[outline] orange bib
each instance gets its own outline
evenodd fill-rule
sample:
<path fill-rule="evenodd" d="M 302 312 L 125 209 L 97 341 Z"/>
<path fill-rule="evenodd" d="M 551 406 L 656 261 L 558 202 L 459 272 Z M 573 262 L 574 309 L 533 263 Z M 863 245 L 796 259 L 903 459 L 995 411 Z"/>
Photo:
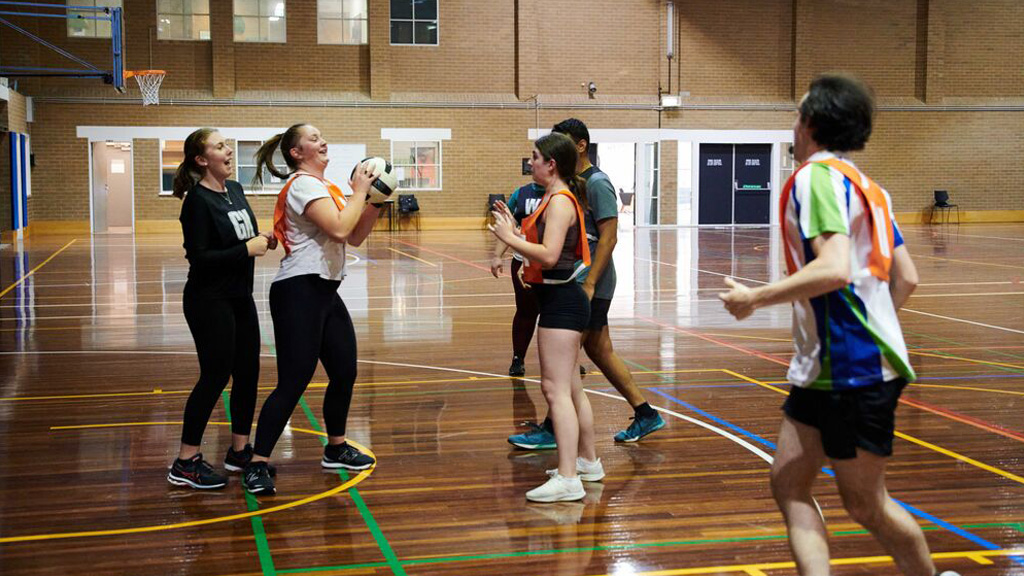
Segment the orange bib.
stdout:
<path fill-rule="evenodd" d="M 895 237 L 894 224 L 890 217 L 890 207 L 886 196 L 878 185 L 872 180 L 852 166 L 837 159 L 826 159 L 815 163 L 832 167 L 849 179 L 857 193 L 861 196 L 866 208 L 866 216 L 870 227 L 872 242 L 872 248 L 869 258 L 869 269 L 873 275 L 884 281 L 888 281 L 894 249 Z M 788 238 L 786 230 L 786 210 L 797 174 L 808 164 L 806 162 L 793 173 L 784 186 L 780 199 L 780 219 L 783 240 Z M 784 250 L 789 274 L 795 273 L 797 269 L 789 250 Z"/>
<path fill-rule="evenodd" d="M 582 260 L 584 267 L 589 267 L 591 263 L 591 257 L 588 245 L 583 211 L 576 197 L 568 190 L 563 189 L 545 198 L 533 213 L 522 220 L 521 230 L 528 242 L 536 244 L 542 243 L 537 226 L 540 218 L 548 206 L 550 199 L 557 195 L 565 195 L 573 202 L 577 215 L 579 231 L 579 236 L 575 250 L 576 258 Z M 523 278 L 526 282 L 535 284 L 550 283 L 564 283 L 573 280 L 580 270 L 576 271 L 570 279 L 565 281 L 551 281 L 544 278 L 540 264 L 531 262 L 524 256 Z"/>
<path fill-rule="evenodd" d="M 273 225 L 274 235 L 285 250 L 286 254 L 290 254 L 291 248 L 287 240 L 287 223 L 286 212 L 287 194 L 292 184 L 298 177 L 305 176 L 313 177 L 324 183 L 340 212 L 345 208 L 345 201 L 344 196 L 340 188 L 330 181 L 308 173 L 296 173 L 287 182 L 278 195 L 275 206 L 273 221 Z"/>

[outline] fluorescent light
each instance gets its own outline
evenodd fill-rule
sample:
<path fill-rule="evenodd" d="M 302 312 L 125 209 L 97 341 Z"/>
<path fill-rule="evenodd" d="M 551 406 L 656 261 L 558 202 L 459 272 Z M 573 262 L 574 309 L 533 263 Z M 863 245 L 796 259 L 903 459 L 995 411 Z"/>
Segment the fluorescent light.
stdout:
<path fill-rule="evenodd" d="M 679 108 L 681 101 L 680 96 L 676 95 L 669 94 L 665 94 L 661 96 L 661 106 L 664 108 Z"/>

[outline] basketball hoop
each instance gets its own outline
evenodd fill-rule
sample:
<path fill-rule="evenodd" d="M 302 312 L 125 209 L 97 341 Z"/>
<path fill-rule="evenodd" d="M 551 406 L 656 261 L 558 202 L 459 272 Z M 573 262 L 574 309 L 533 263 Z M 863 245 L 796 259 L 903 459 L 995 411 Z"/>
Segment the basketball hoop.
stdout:
<path fill-rule="evenodd" d="M 141 91 L 143 99 L 143 105 L 147 106 L 151 104 L 159 104 L 159 90 L 162 82 L 166 74 L 164 70 L 135 70 L 135 71 L 125 71 L 125 78 L 134 77 L 137 81 Z"/>

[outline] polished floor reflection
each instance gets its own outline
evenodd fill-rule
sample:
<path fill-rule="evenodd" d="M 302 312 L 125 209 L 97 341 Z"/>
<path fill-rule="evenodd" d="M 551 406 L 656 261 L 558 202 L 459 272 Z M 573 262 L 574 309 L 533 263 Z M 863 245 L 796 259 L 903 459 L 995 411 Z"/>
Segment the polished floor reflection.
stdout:
<path fill-rule="evenodd" d="M 615 256 L 619 282 L 610 316 L 613 339 L 652 404 L 665 409 L 669 426 L 635 445 L 614 445 L 612 438 L 632 413 L 598 373 L 585 377 L 597 418 L 599 450 L 609 476 L 579 503 L 529 504 L 523 496 L 555 462 L 554 452 L 513 451 L 504 438 L 545 412 L 532 348 L 525 379 L 507 378 L 513 297 L 509 278 L 493 279 L 487 267 L 491 241 L 485 232 L 414 232 L 376 236 L 350 254 L 350 273 L 341 290 L 359 333 L 360 374 L 349 425 L 350 437 L 373 450 L 380 463 L 365 479 L 320 471 L 320 407 L 326 378 L 320 371 L 277 448 L 278 496 L 257 500 L 243 496 L 236 476 L 223 492 L 199 493 L 172 488 L 164 478 L 179 436 L 182 408 L 199 370 L 180 304 L 187 267 L 178 236 L 36 236 L 0 251 L 0 572 L 7 574 L 385 574 L 586 575 L 693 574 L 794 575 L 782 521 L 768 490 L 768 464 L 776 435 L 790 344 L 788 307 L 760 311 L 745 323 L 734 323 L 715 297 L 727 275 L 755 285 L 781 277 L 782 269 L 777 230 L 689 229 L 623 230 Z M 888 473 L 889 489 L 923 525 L 939 568 L 973 576 L 1024 575 L 1024 238 L 1024 224 L 909 227 L 904 233 L 922 274 L 922 285 L 901 315 L 919 382 L 908 389 L 898 415 L 897 455 Z M 833 482 L 823 475 L 817 494 L 830 528 L 837 575 L 897 575 L 878 544 L 844 514 Z M 256 297 L 263 327 L 261 400 L 275 384 L 274 343 L 266 298 L 280 253 L 257 262 Z M 219 463 L 230 439 L 222 404 L 206 434 L 204 453 Z"/>

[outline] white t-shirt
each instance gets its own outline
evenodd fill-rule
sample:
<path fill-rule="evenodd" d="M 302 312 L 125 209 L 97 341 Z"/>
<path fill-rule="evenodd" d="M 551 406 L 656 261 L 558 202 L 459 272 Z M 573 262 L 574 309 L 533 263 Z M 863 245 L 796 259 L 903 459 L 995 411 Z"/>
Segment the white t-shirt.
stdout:
<path fill-rule="evenodd" d="M 296 173 L 288 180 L 291 184 L 287 193 L 285 219 L 287 226 L 286 237 L 291 250 L 282 260 L 274 282 L 301 275 L 316 274 L 327 280 L 342 280 L 346 274 L 346 245 L 333 240 L 314 223 L 304 216 L 305 208 L 315 200 L 326 198 L 333 203 L 326 184 L 319 179 L 306 173 Z"/>

